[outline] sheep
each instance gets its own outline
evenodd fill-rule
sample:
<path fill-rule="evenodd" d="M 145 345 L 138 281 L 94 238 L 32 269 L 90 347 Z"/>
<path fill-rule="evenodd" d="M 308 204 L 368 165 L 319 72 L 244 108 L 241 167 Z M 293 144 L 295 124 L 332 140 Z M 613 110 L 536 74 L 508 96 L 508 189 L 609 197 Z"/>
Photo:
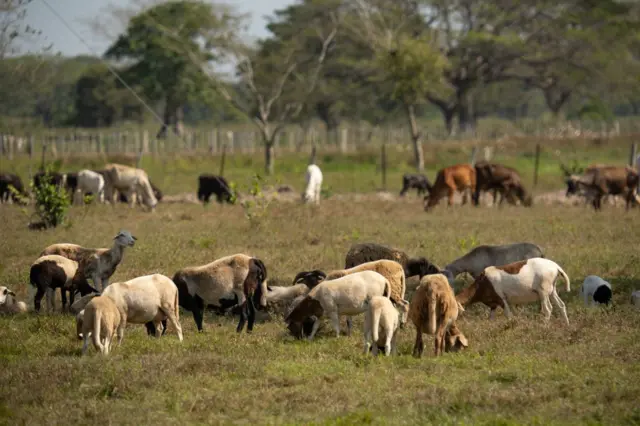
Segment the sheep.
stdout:
<path fill-rule="evenodd" d="M 28 196 L 21 179 L 18 175 L 7 173 L 0 173 L 0 203 L 8 202 L 10 199 L 15 203 L 24 204 Z"/>
<path fill-rule="evenodd" d="M 83 314 L 81 325 L 82 334 L 84 341 L 81 354 L 85 355 L 88 350 L 90 334 L 95 349 L 104 355 L 108 355 L 112 342 L 113 335 L 117 334 L 119 345 L 122 340 L 124 331 L 123 320 L 121 313 L 112 299 L 107 296 L 97 296 L 90 301 L 82 312 Z"/>
<path fill-rule="evenodd" d="M 463 256 L 457 259 L 444 267 L 442 273 L 446 275 L 450 283 L 453 284 L 455 277 L 464 272 L 470 273 L 475 280 L 488 266 L 504 265 L 522 260 L 539 257 L 544 258 L 543 253 L 541 248 L 533 243 L 523 242 L 503 245 L 482 245 L 476 247 Z"/>
<path fill-rule="evenodd" d="M 450 352 L 456 352 L 469 346 L 466 338 L 457 327 L 456 322 L 459 312 L 464 310 L 457 301 L 446 277 L 442 274 L 434 274 L 423 277 L 413 296 L 410 306 L 408 316 L 416 328 L 416 338 L 413 351 L 413 357 L 421 357 L 424 349 L 423 333 L 435 335 L 435 356 L 442 355 L 443 351 Z"/>
<path fill-rule="evenodd" d="M 567 325 L 569 324 L 565 303 L 557 296 L 556 281 L 561 275 L 566 284 L 566 291 L 570 292 L 570 283 L 569 278 L 562 268 L 553 261 L 542 258 L 533 258 L 497 267 L 491 266 L 487 267 L 473 283 L 458 294 L 456 298 L 463 307 L 476 302 L 481 301 L 491 308 L 490 319 L 494 317 L 496 307 L 501 306 L 508 318 L 513 317 L 508 303 L 520 305 L 541 300 L 541 309 L 547 322 L 550 318 L 552 309 L 550 298 L 557 305 Z"/>
<path fill-rule="evenodd" d="M 319 270 L 303 271 L 296 275 L 291 286 L 267 286 L 266 301 L 268 309 L 281 312 L 287 312 L 295 299 L 303 297 L 320 282 L 326 277 L 325 273 Z"/>
<path fill-rule="evenodd" d="M 397 334 L 397 330 L 400 324 L 400 318 L 402 314 L 398 312 L 388 297 L 375 296 L 365 300 L 364 339 L 365 339 L 364 352 L 366 355 L 371 349 L 373 356 L 377 355 L 379 346 L 383 346 L 385 355 L 388 356 L 392 353 L 397 355 L 397 347 L 396 342 Z M 405 314 L 408 313 L 409 305 L 402 305 Z M 380 327 L 382 332 L 380 334 Z"/>
<path fill-rule="evenodd" d="M 314 316 L 319 319 L 325 315 L 330 318 L 337 337 L 340 335 L 340 328 L 339 315 L 353 316 L 364 312 L 366 297 L 381 296 L 388 297 L 391 291 L 389 280 L 375 271 L 367 270 L 357 272 L 332 280 L 326 280 L 319 284 L 306 295 L 285 318 L 285 322 L 294 336 L 301 337 L 305 320 Z M 317 332 L 321 321 L 315 320 L 308 339 L 312 340 Z M 348 327 L 347 335 L 350 335 L 351 327 Z"/>
<path fill-rule="evenodd" d="M 233 198 L 233 191 L 224 177 L 210 174 L 201 174 L 198 178 L 198 187 L 197 198 L 204 204 L 208 204 L 212 195 L 215 195 L 217 202 L 221 204 L 225 202 L 232 204 Z"/>
<path fill-rule="evenodd" d="M 104 169 L 105 185 L 105 198 L 113 204 L 114 202 L 113 196 L 115 190 L 125 194 L 131 208 L 134 204 L 133 194 L 140 194 L 142 197 L 143 204 L 153 211 L 157 205 L 158 201 L 151 186 L 147 173 L 144 170 L 118 164 L 107 164 Z"/>
<path fill-rule="evenodd" d="M 358 243 L 351 246 L 346 255 L 345 260 L 345 270 L 364 263 L 384 259 L 392 260 L 398 262 L 403 266 L 406 278 L 417 276 L 421 279 L 424 275 L 440 273 L 440 268 L 433 264 L 424 257 L 415 258 L 411 258 L 404 252 L 398 249 L 375 243 Z"/>
<path fill-rule="evenodd" d="M 585 278 L 581 287 L 581 293 L 585 305 L 595 305 L 596 303 L 609 305 L 612 297 L 612 292 L 610 283 L 595 275 L 590 275 Z"/>
<path fill-rule="evenodd" d="M 95 290 L 88 283 L 79 266 L 78 262 L 59 255 L 43 255 L 34 262 L 30 268 L 30 284 L 36 288 L 36 293 L 34 299 L 34 308 L 36 312 L 40 311 L 42 298 L 46 293 L 47 309 L 48 313 L 52 313 L 54 309 L 54 296 L 56 287 L 61 289 L 62 309 L 63 313 L 67 308 L 67 291 L 70 291 L 70 304 L 73 304 L 76 291 L 79 291 L 83 296 Z"/>
<path fill-rule="evenodd" d="M 104 203 L 104 191 L 105 183 L 103 175 L 97 172 L 90 170 L 84 169 L 79 171 L 77 177 L 78 182 L 77 185 L 77 191 L 84 197 L 88 193 L 93 194 L 100 203 Z"/>
<path fill-rule="evenodd" d="M 183 268 L 175 273 L 173 280 L 178 287 L 180 306 L 187 310 L 192 312 L 198 331 L 202 331 L 204 308 L 208 304 L 220 307 L 220 300 L 234 295 L 238 298 L 238 302 L 242 307 L 241 317 L 237 329 L 238 334 L 242 330 L 248 318 L 247 332 L 251 332 L 255 321 L 255 306 L 266 307 L 267 281 L 267 271 L 263 262 L 259 259 L 240 253 L 218 259 L 206 265 Z"/>
<path fill-rule="evenodd" d="M 63 243 L 50 245 L 41 252 L 40 256 L 51 255 L 59 255 L 78 262 L 84 276 L 92 279 L 95 287 L 100 291 L 104 290 L 108 285 L 108 281 L 123 258 L 125 248 L 134 246 L 137 238 L 128 231 L 122 229 L 114 238 L 114 242 L 112 248 L 108 249 L 104 248 L 95 249 L 87 248 L 74 244 Z"/>
<path fill-rule="evenodd" d="M 16 300 L 16 296 L 13 291 L 4 286 L 0 286 L 0 314 L 16 314 L 23 313 L 27 312 L 27 306 L 25 302 Z"/>
<path fill-rule="evenodd" d="M 630 300 L 631 304 L 636 307 L 640 308 L 640 290 L 636 290 L 632 292 Z"/>
<path fill-rule="evenodd" d="M 323 175 L 319 167 L 315 164 L 311 164 L 307 167 L 306 176 L 306 184 L 304 193 L 302 195 L 302 199 L 304 203 L 310 203 L 319 204 L 320 202 L 321 184 L 322 186 Z"/>
<path fill-rule="evenodd" d="M 122 332 L 119 331 L 119 345 L 122 341 L 124 329 L 127 323 L 144 324 L 152 321 L 155 326 L 155 336 L 160 337 L 163 330 L 163 320 L 168 319 L 177 332 L 179 341 L 183 342 L 183 334 L 179 319 L 179 294 L 177 286 L 170 278 L 160 274 L 153 274 L 135 278 L 124 282 L 114 283 L 110 285 L 102 292 L 102 296 L 110 297 L 116 305 L 121 315 L 121 326 Z"/>

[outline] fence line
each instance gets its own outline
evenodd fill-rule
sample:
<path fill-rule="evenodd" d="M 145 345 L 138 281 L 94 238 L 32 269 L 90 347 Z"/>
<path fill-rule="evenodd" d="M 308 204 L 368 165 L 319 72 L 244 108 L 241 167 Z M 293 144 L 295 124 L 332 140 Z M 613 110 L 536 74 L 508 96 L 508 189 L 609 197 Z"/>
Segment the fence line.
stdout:
<path fill-rule="evenodd" d="M 178 154 L 221 154 L 225 148 L 228 154 L 262 152 L 263 146 L 260 134 L 253 129 L 231 130 L 231 126 L 210 129 L 187 129 L 181 138 L 171 134 L 164 139 L 158 139 L 148 129 L 50 129 L 9 133 L 0 129 L 0 155 L 12 159 L 14 155 L 23 154 L 33 155 L 46 146 L 48 155 L 55 157 L 73 154 L 146 154 L 155 155 Z M 289 126 L 282 131 L 275 142 L 277 152 L 311 153 L 314 146 L 320 150 L 346 153 L 359 151 L 364 148 L 377 147 L 383 145 L 409 145 L 411 138 L 407 128 L 401 127 L 376 127 L 359 124 L 344 125 L 332 132 L 327 132 L 322 126 L 312 126 L 305 130 L 299 126 Z M 444 140 L 476 139 L 485 141 L 498 140 L 505 137 L 520 137 L 533 136 L 542 140 L 578 137 L 604 138 L 626 134 L 640 134 L 640 124 L 631 120 L 617 121 L 612 124 L 599 122 L 565 122 L 555 127 L 543 127 L 525 123 L 510 132 L 487 129 L 472 135 L 455 135 L 446 137 L 436 132 L 425 132 L 423 139 L 425 143 Z"/>

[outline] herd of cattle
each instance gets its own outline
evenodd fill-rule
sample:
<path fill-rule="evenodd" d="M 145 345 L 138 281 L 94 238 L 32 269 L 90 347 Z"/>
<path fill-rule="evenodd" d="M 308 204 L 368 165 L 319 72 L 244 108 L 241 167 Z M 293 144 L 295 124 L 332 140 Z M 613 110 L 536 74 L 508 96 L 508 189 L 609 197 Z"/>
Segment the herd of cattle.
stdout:
<path fill-rule="evenodd" d="M 30 283 L 36 290 L 34 310 L 40 312 L 40 299 L 47 294 L 47 312 L 53 313 L 55 291 L 60 288 L 62 296 L 62 311 L 67 312 L 67 291 L 71 296 L 69 311 L 76 316 L 76 336 L 84 341 L 82 353 L 86 353 L 90 338 L 97 351 L 108 355 L 114 336 L 121 345 L 127 323 L 145 325 L 149 335 L 160 337 L 167 331 L 167 322 L 171 323 L 181 342 L 183 337 L 179 308 L 192 312 L 198 331 L 203 331 L 204 312 L 207 307 L 222 315 L 229 314 L 241 316 L 236 331 L 252 331 L 258 310 L 279 311 L 289 332 L 295 338 L 313 340 L 325 318 L 330 320 L 336 336 L 340 336 L 340 317 L 347 317 L 347 335 L 352 331 L 352 317 L 364 314 L 365 352 L 382 350 L 387 355 L 397 353 L 396 338 L 399 331 L 409 319 L 417 329 L 413 355 L 419 357 L 423 354 L 423 334 L 434 335 L 435 356 L 469 347 L 469 339 L 458 327 L 457 318 L 470 305 L 480 302 L 491 308 L 489 319 L 495 318 L 496 308 L 501 307 L 507 317 L 512 317 L 511 306 L 540 302 L 544 320 L 550 320 L 553 301 L 568 326 L 567 308 L 557 293 L 557 279 L 564 279 L 566 291 L 570 291 L 569 277 L 558 264 L 546 258 L 538 245 L 526 242 L 495 246 L 481 245 L 441 269 L 423 257 L 410 257 L 402 250 L 375 243 L 355 243 L 346 254 L 344 268 L 327 272 L 316 270 L 298 272 L 289 286 L 268 285 L 266 265 L 261 259 L 241 253 L 225 256 L 205 265 L 182 267 L 171 278 L 157 273 L 109 284 L 109 280 L 122 260 L 125 248 L 134 246 L 137 239 L 130 232 L 122 230 L 116 235 L 112 248 L 88 248 L 68 243 L 53 244 L 45 248 L 30 268 Z M 591 274 L 582 283 L 580 295 L 586 305 L 610 304 L 613 294 L 611 283 Z M 0 286 L 0 313 L 25 313 L 27 304 L 16 299 L 14 291 Z M 474 281 L 456 294 L 453 289 L 454 280 L 462 273 L 470 274 Z M 407 278 L 417 276 L 421 281 L 407 301 Z M 640 291 L 631 294 L 631 304 L 640 307 Z M 83 296 L 74 302 L 76 292 Z"/>

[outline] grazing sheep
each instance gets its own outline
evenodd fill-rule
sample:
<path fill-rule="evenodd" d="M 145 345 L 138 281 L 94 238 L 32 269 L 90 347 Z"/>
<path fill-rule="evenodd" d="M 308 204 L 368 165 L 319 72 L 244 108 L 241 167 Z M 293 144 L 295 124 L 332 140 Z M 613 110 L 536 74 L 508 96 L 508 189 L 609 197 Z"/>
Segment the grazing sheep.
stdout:
<path fill-rule="evenodd" d="M 233 254 L 216 260 L 206 265 L 183 268 L 175 273 L 173 280 L 178 287 L 180 306 L 187 310 L 192 312 L 198 330 L 202 331 L 204 309 L 207 304 L 220 306 L 220 299 L 236 296 L 242 308 L 241 318 L 236 331 L 241 332 L 248 317 L 247 331 L 251 333 L 255 319 L 255 305 L 266 307 L 267 281 L 267 272 L 264 263 L 259 259 L 243 254 Z"/>
<path fill-rule="evenodd" d="M 316 286 L 326 277 L 325 273 L 319 270 L 312 271 L 304 271 L 297 274 L 291 286 L 267 286 L 266 301 L 268 310 L 286 314 L 291 308 L 293 301 L 308 294 L 308 292 Z"/>
<path fill-rule="evenodd" d="M 199 200 L 205 204 L 209 203 L 211 195 L 215 195 L 218 203 L 222 204 L 223 202 L 232 203 L 233 196 L 233 192 L 230 186 L 224 177 L 210 174 L 201 174 L 198 178 L 198 191 L 197 195 Z"/>
<path fill-rule="evenodd" d="M 318 166 L 314 164 L 310 164 L 307 168 L 306 175 L 306 183 L 305 190 L 302 196 L 303 203 L 310 203 L 319 204 L 320 202 L 321 187 L 323 178 L 323 174 Z"/>
<path fill-rule="evenodd" d="M 105 166 L 105 198 L 113 204 L 114 202 L 113 196 L 115 190 L 126 195 L 129 205 L 133 208 L 135 194 L 140 194 L 142 199 L 142 203 L 152 211 L 154 210 L 158 202 L 152 188 L 147 174 L 144 170 L 118 164 L 109 164 Z"/>
<path fill-rule="evenodd" d="M 78 262 L 59 255 L 45 255 L 40 257 L 34 262 L 30 268 L 30 283 L 37 289 L 34 299 L 34 308 L 36 312 L 40 311 L 42 298 L 46 293 L 47 309 L 48 313 L 52 313 L 54 309 L 54 296 L 56 287 L 61 289 L 62 309 L 63 313 L 67 308 L 67 290 L 70 294 L 70 304 L 73 304 L 76 291 L 79 291 L 83 296 L 95 291 L 88 283 L 86 278 L 80 270 Z"/>
<path fill-rule="evenodd" d="M 585 305 L 606 304 L 610 303 L 612 296 L 612 292 L 610 283 L 595 275 L 590 275 L 585 278 L 581 287 L 581 293 Z"/>
<path fill-rule="evenodd" d="M 84 341 L 81 354 L 85 355 L 88 350 L 90 334 L 95 349 L 104 355 L 108 355 L 112 342 L 113 336 L 117 334 L 118 338 L 118 344 L 120 344 L 123 338 L 124 328 L 120 311 L 112 299 L 106 296 L 97 296 L 90 301 L 82 312 L 81 328 Z"/>
<path fill-rule="evenodd" d="M 496 306 L 502 306 L 507 317 L 513 317 L 508 303 L 516 305 L 532 303 L 541 300 L 541 308 L 546 320 L 550 319 L 552 311 L 551 298 L 560 310 L 568 326 L 569 322 L 564 302 L 559 298 L 556 287 L 556 281 L 560 275 L 565 280 L 567 293 L 571 290 L 569 278 L 559 265 L 549 259 L 539 258 L 533 258 L 497 267 L 489 266 L 484 271 L 473 283 L 458 294 L 456 298 L 463 307 L 476 302 L 481 301 L 491 308 L 490 318 L 494 317 Z"/>
<path fill-rule="evenodd" d="M 125 248 L 134 246 L 137 238 L 128 231 L 122 229 L 114 238 L 114 242 L 112 248 L 108 249 L 104 248 L 95 249 L 87 248 L 74 244 L 63 243 L 50 245 L 41 252 L 40 256 L 49 255 L 59 255 L 78 262 L 80 268 L 85 278 L 91 278 L 96 288 L 101 291 L 109 285 L 108 280 L 112 276 L 123 257 Z"/>
<path fill-rule="evenodd" d="M 104 203 L 104 193 L 105 183 L 103 175 L 95 171 L 83 169 L 77 173 L 77 190 L 83 197 L 89 193 L 91 193 L 100 203 Z"/>
<path fill-rule="evenodd" d="M 377 355 L 379 346 L 384 347 L 384 352 L 387 357 L 392 353 L 397 354 L 396 338 L 402 315 L 393 305 L 388 297 L 373 296 L 365 301 L 364 338 L 365 340 L 364 351 L 366 355 L 372 348 L 372 355 Z M 404 314 L 408 313 L 409 305 L 400 305 L 404 311 Z"/>
<path fill-rule="evenodd" d="M 360 272 L 356 272 L 337 279 L 323 281 L 308 293 L 285 318 L 288 327 L 294 336 L 301 338 L 305 321 L 312 317 L 321 318 L 325 315 L 330 318 L 334 329 L 339 338 L 340 328 L 339 315 L 353 316 L 365 312 L 365 301 L 368 297 L 379 296 L 389 297 L 390 291 L 390 285 L 388 279 L 374 271 L 366 270 Z M 308 339 L 313 340 L 321 321 L 315 320 Z M 351 327 L 349 326 L 346 334 L 350 335 Z"/>
<path fill-rule="evenodd" d="M 0 286 L 0 314 L 14 314 L 23 313 L 27 312 L 27 306 L 25 302 L 17 300 L 15 293 L 11 290 L 4 286 Z"/>
<path fill-rule="evenodd" d="M 160 337 L 163 330 L 163 320 L 167 319 L 177 331 L 179 340 L 183 341 L 183 334 L 179 319 L 179 294 L 177 286 L 170 278 L 160 274 L 153 274 L 135 278 L 124 282 L 110 284 L 101 294 L 112 299 L 120 312 L 122 333 L 127 323 L 144 324 L 151 322 L 155 325 L 156 337 Z M 119 334 L 119 344 L 124 336 Z"/>
<path fill-rule="evenodd" d="M 398 249 L 375 243 L 358 243 L 351 246 L 346 255 L 345 262 L 345 269 L 349 269 L 364 263 L 385 259 L 396 261 L 403 266 L 406 278 L 418 275 L 420 279 L 425 275 L 439 273 L 441 269 L 423 257 L 417 258 L 411 258 L 404 252 Z"/>
<path fill-rule="evenodd" d="M 504 265 L 522 260 L 538 257 L 543 258 L 542 248 L 532 243 L 523 242 L 503 245 L 482 245 L 476 247 L 463 256 L 445 266 L 442 272 L 448 277 L 450 283 L 453 284 L 455 277 L 464 272 L 470 273 L 475 280 L 482 273 L 486 267 L 491 266 Z"/>
<path fill-rule="evenodd" d="M 632 292 L 630 300 L 632 305 L 636 306 L 636 307 L 640 308 L 640 290 L 636 290 Z"/>
<path fill-rule="evenodd" d="M 468 341 L 456 326 L 456 322 L 459 312 L 464 310 L 458 303 L 446 278 L 443 274 L 434 274 L 423 277 L 413 296 L 409 310 L 409 317 L 416 328 L 416 339 L 413 351 L 413 357 L 421 357 L 424 349 L 423 333 L 435 335 L 435 356 L 442 355 L 443 351 L 452 352 L 468 347 Z"/>

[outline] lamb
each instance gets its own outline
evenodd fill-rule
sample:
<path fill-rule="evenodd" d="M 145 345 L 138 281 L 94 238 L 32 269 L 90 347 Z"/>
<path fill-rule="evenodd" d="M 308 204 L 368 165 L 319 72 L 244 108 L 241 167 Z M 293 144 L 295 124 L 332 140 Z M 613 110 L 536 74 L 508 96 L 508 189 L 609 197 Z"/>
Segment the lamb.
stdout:
<path fill-rule="evenodd" d="M 206 265 L 183 268 L 175 273 L 173 280 L 178 287 L 180 306 L 187 310 L 192 312 L 198 331 L 202 331 L 203 316 L 205 305 L 221 306 L 220 299 L 236 296 L 242 308 L 241 316 L 236 332 L 241 332 L 248 318 L 247 332 L 251 332 L 255 321 L 255 306 L 266 307 L 267 281 L 267 271 L 263 262 L 259 259 L 240 253 L 218 259 Z"/>
<path fill-rule="evenodd" d="M 27 313 L 27 306 L 25 302 L 16 300 L 16 294 L 11 290 L 4 286 L 0 286 L 0 314 L 12 314 Z"/>
<path fill-rule="evenodd" d="M 595 275 L 590 275 L 584 279 L 581 289 L 581 293 L 585 305 L 606 304 L 610 303 L 612 296 L 612 292 L 610 283 Z"/>
<path fill-rule="evenodd" d="M 417 276 L 421 278 L 425 275 L 439 273 L 441 269 L 423 257 L 415 258 L 411 258 L 404 252 L 398 249 L 375 243 L 358 243 L 351 246 L 346 255 L 345 262 L 345 270 L 364 263 L 384 259 L 392 260 L 398 262 L 403 266 L 406 278 Z"/>
<path fill-rule="evenodd" d="M 377 355 L 379 346 L 384 347 L 384 352 L 387 357 L 392 353 L 397 355 L 397 346 L 396 344 L 397 332 L 402 314 L 398 312 L 391 302 L 387 297 L 375 296 L 365 300 L 364 340 L 365 338 L 364 353 L 367 354 L 372 348 L 372 355 Z M 409 305 L 402 305 L 403 313 L 408 313 Z"/>
<path fill-rule="evenodd" d="M 319 204 L 320 202 L 321 184 L 322 186 L 323 175 L 319 167 L 315 164 L 311 164 L 307 167 L 306 176 L 306 185 L 305 190 L 302 197 L 304 203 L 310 203 Z"/>
<path fill-rule="evenodd" d="M 50 245 L 41 252 L 40 256 L 51 255 L 59 255 L 78 262 L 80 268 L 84 276 L 92 279 L 95 287 L 100 291 L 104 290 L 108 285 L 108 281 L 123 258 L 125 248 L 134 246 L 137 238 L 128 231 L 122 229 L 114 238 L 114 243 L 111 249 L 102 248 L 96 249 L 87 248 L 74 244 L 63 243 Z"/>
<path fill-rule="evenodd" d="M 88 193 L 93 194 L 100 203 L 104 203 L 104 189 L 105 185 L 104 178 L 100 173 L 90 170 L 85 169 L 78 172 L 77 181 L 78 179 L 77 190 L 83 197 Z"/>
<path fill-rule="evenodd" d="M 59 255 L 45 255 L 38 258 L 32 265 L 30 269 L 30 283 L 37 289 L 34 299 L 34 308 L 36 312 L 40 311 L 42 298 L 46 293 L 47 309 L 48 313 L 52 313 L 54 309 L 54 296 L 56 287 L 61 289 L 62 309 L 63 313 L 67 308 L 67 291 L 70 291 L 70 303 L 73 304 L 76 291 L 80 291 L 81 295 L 85 295 L 95 291 L 88 283 L 84 275 L 79 269 L 79 264 L 75 261 Z"/>
<path fill-rule="evenodd" d="M 632 305 L 636 307 L 640 308 L 640 290 L 636 290 L 632 292 L 630 300 Z"/>
<path fill-rule="evenodd" d="M 82 350 L 82 354 L 85 355 L 87 351 L 89 343 L 89 336 L 91 336 L 95 349 L 104 355 L 108 355 L 112 342 L 113 335 L 117 334 L 119 344 L 122 340 L 124 330 L 121 314 L 113 300 L 107 296 L 100 296 L 92 298 L 83 311 L 83 317 L 81 323 L 81 328 L 84 341 Z"/>
<path fill-rule="evenodd" d="M 508 303 L 520 305 L 534 302 L 540 299 L 542 311 L 547 322 L 550 318 L 552 309 L 550 298 L 560 310 L 568 326 L 569 322 L 564 302 L 558 297 L 556 286 L 556 281 L 561 275 L 566 284 L 566 291 L 570 292 L 570 283 L 569 278 L 562 268 L 553 261 L 542 258 L 533 258 L 497 267 L 491 266 L 487 267 L 473 283 L 458 294 L 456 298 L 463 307 L 476 302 L 481 301 L 491 308 L 490 318 L 493 318 L 497 307 L 502 306 L 507 317 L 513 317 Z"/>
<path fill-rule="evenodd" d="M 102 295 L 112 299 L 120 313 L 121 318 L 118 335 L 119 339 L 117 343 L 121 344 L 124 334 L 124 330 L 128 322 L 138 324 L 155 323 L 156 337 L 160 337 L 163 331 L 163 320 L 167 319 L 177 331 L 179 341 L 183 342 L 183 334 L 179 319 L 179 294 L 177 286 L 170 278 L 160 274 L 153 274 L 135 278 L 131 280 L 112 284 L 103 291 Z"/>
<path fill-rule="evenodd" d="M 416 328 L 416 339 L 413 351 L 413 357 L 421 357 L 424 349 L 423 333 L 435 335 L 435 356 L 442 355 L 443 351 L 450 352 L 455 352 L 468 347 L 468 341 L 458 328 L 456 322 L 459 312 L 464 310 L 457 301 L 446 277 L 442 274 L 434 274 L 423 277 L 412 299 L 409 311 L 409 317 Z"/>
<path fill-rule="evenodd" d="M 115 190 L 125 194 L 131 208 L 134 204 L 133 194 L 140 194 L 142 197 L 143 204 L 153 211 L 157 205 L 158 201 L 154 194 L 147 174 L 144 170 L 118 164 L 107 164 L 104 169 L 105 185 L 105 197 L 109 202 L 114 203 L 113 195 Z"/>
<path fill-rule="evenodd" d="M 340 328 L 339 315 L 353 316 L 365 312 L 365 299 L 375 296 L 389 296 L 391 290 L 389 280 L 375 271 L 367 270 L 357 272 L 332 280 L 325 280 L 309 292 L 307 296 L 297 304 L 293 310 L 286 316 L 285 321 L 294 336 L 301 337 L 305 321 L 314 316 L 319 319 L 325 315 L 330 318 L 337 337 L 340 335 Z M 320 325 L 320 320 L 315 320 L 308 340 L 313 339 Z M 347 334 L 350 335 L 351 327 L 348 327 Z"/>
<path fill-rule="evenodd" d="M 503 245 L 482 245 L 476 247 L 463 256 L 457 259 L 444 267 L 442 273 L 446 275 L 449 280 L 450 284 L 453 284 L 455 277 L 464 272 L 470 273 L 475 280 L 484 270 L 488 266 L 504 265 L 522 260 L 539 257 L 543 258 L 542 248 L 532 243 L 522 242 Z"/>

